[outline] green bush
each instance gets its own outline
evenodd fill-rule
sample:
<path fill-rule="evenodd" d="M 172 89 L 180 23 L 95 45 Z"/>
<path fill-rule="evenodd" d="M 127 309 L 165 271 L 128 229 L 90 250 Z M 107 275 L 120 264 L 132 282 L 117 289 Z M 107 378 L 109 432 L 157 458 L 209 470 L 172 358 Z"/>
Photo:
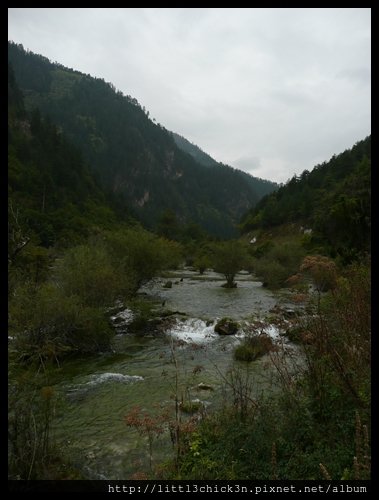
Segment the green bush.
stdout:
<path fill-rule="evenodd" d="M 189 401 L 184 401 L 179 404 L 180 408 L 183 413 L 192 414 L 198 412 L 202 409 L 203 409 L 204 405 L 200 400 L 187 400 Z"/>
<path fill-rule="evenodd" d="M 202 254 L 196 257 L 193 263 L 194 267 L 199 270 L 200 274 L 203 274 L 206 270 L 207 268 L 211 267 L 211 259 L 208 255 Z"/>
<path fill-rule="evenodd" d="M 235 348 L 234 354 L 234 358 L 239 361 L 243 361 L 250 362 L 255 360 L 261 357 L 266 354 L 274 348 L 271 338 L 267 335 L 259 335 L 255 336 L 250 336 L 243 341 L 244 342 Z"/>
<path fill-rule="evenodd" d="M 8 407 L 9 415 L 8 419 L 9 457 L 9 479 L 40 479 L 45 478 L 46 469 L 52 458 L 51 440 L 49 434 L 52 415 L 57 400 L 52 386 L 38 387 L 33 378 L 30 374 L 26 373 L 11 385 L 8 398 Z"/>
<path fill-rule="evenodd" d="M 181 246 L 177 243 L 160 238 L 139 227 L 117 231 L 107 232 L 104 236 L 111 260 L 117 268 L 119 265 L 121 274 L 128 279 L 131 289 L 131 293 L 134 294 L 140 286 L 152 278 L 160 271 L 164 269 L 173 268 L 177 267 L 181 261 Z"/>
<path fill-rule="evenodd" d="M 270 288 L 275 289 L 282 287 L 285 283 L 285 281 L 289 276 L 287 269 L 283 265 L 276 261 L 271 261 L 267 258 L 255 262 L 253 265 L 254 271 L 257 276 L 262 279 L 264 285 Z"/>
<path fill-rule="evenodd" d="M 239 271 L 249 266 L 249 256 L 246 247 L 242 242 L 234 240 L 220 243 L 214 247 L 213 264 L 215 271 L 225 276 L 226 280 L 226 287 L 231 288 L 235 287 L 234 277 Z"/>
<path fill-rule="evenodd" d="M 286 280 L 297 272 L 301 262 L 305 254 L 305 250 L 298 241 L 288 241 L 281 244 L 278 244 L 274 246 L 270 245 L 268 251 L 259 259 L 255 258 L 253 261 L 253 268 L 256 275 L 261 278 L 265 285 L 273 289 L 282 287 L 287 285 Z"/>
<path fill-rule="evenodd" d="M 16 338 L 14 347 L 22 359 L 56 359 L 68 352 L 74 351 L 85 352 L 95 352 L 99 350 L 109 348 L 111 338 L 113 333 L 101 310 L 83 305 L 78 296 L 66 296 L 61 289 L 50 283 L 46 283 L 36 288 L 27 285 L 17 288 L 9 304 L 9 320 L 10 334 Z"/>
<path fill-rule="evenodd" d="M 122 272 L 111 260 L 109 254 L 104 246 L 96 246 L 87 244 L 78 246 L 67 250 L 63 257 L 57 264 L 55 272 L 55 278 L 67 297 L 74 295 L 80 298 L 81 302 L 87 306 L 100 307 L 112 305 L 117 297 L 122 293 L 126 294 L 130 289 L 131 285 L 131 277 Z"/>
<path fill-rule="evenodd" d="M 273 242 L 269 240 L 261 244 L 255 245 L 251 245 L 249 253 L 254 257 L 258 259 L 262 258 L 263 257 L 268 254 L 269 251 L 275 246 Z"/>

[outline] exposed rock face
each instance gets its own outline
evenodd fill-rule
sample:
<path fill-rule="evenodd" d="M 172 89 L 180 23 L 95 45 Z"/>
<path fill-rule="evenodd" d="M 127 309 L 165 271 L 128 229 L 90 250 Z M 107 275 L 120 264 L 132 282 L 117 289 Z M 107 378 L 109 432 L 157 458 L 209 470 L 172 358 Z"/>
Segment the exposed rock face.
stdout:
<path fill-rule="evenodd" d="M 145 191 L 143 197 L 135 202 L 140 206 L 138 207 L 142 207 L 149 201 L 150 195 L 149 191 Z"/>

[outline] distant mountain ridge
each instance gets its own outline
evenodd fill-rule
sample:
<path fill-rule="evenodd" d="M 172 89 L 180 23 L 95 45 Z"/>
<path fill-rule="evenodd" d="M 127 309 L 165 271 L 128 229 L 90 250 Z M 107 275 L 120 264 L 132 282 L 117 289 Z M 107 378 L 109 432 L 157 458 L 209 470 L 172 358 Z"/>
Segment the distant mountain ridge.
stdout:
<path fill-rule="evenodd" d="M 197 161 L 201 164 L 205 166 L 217 166 L 218 162 L 211 157 L 211 156 L 206 153 L 199 147 L 192 143 L 182 136 L 172 131 L 171 133 L 177 146 L 184 151 L 188 153 Z"/>
<path fill-rule="evenodd" d="M 247 181 L 259 198 L 279 188 L 278 184 L 274 182 L 255 177 L 250 174 L 217 161 L 199 147 L 175 132 L 171 132 L 175 142 L 178 147 L 189 154 L 199 163 L 208 167 L 216 167 L 214 166 L 232 168 L 236 174 L 242 177 L 246 181 Z"/>
<path fill-rule="evenodd" d="M 256 204 L 262 196 L 278 188 L 275 183 L 259 180 L 225 165 L 219 164 L 203 151 L 200 155 L 195 148 L 189 154 L 165 128 L 150 119 L 148 111 L 130 96 L 126 96 L 105 81 L 49 61 L 44 57 L 24 50 L 22 46 L 9 42 L 8 47 L 8 58 L 13 67 L 16 81 L 23 94 L 26 109 L 38 108 L 51 119 L 82 152 L 86 161 L 96 174 L 101 184 L 121 200 L 150 228 L 155 228 L 166 210 L 173 210 L 181 223 L 196 222 L 210 233 L 220 237 L 231 237 L 237 234 L 236 224 L 244 213 Z"/>

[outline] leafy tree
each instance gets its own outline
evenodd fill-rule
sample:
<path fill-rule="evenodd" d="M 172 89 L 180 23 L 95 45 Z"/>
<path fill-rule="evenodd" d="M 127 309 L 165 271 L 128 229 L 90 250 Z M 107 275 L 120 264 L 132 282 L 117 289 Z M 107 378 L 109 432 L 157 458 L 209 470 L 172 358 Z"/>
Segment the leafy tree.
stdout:
<path fill-rule="evenodd" d="M 180 261 L 180 245 L 158 237 L 141 228 L 136 227 L 112 232 L 107 232 L 104 237 L 111 258 L 114 263 L 119 263 L 121 274 L 128 278 L 131 288 L 131 293 L 135 293 L 140 286 L 155 276 L 158 271 L 171 267 L 176 267 Z"/>
<path fill-rule="evenodd" d="M 214 249 L 213 264 L 215 271 L 224 275 L 227 281 L 224 286 L 228 288 L 233 288 L 238 285 L 234 281 L 235 276 L 239 271 L 247 266 L 248 262 L 248 255 L 245 247 L 242 242 L 235 240 L 224 242 L 217 244 Z"/>
<path fill-rule="evenodd" d="M 109 348 L 112 332 L 101 310 L 83 305 L 77 295 L 67 296 L 63 290 L 52 283 L 44 283 L 36 288 L 27 284 L 17 287 L 9 303 L 9 322 L 10 332 L 15 338 L 15 347 L 19 359 L 32 361 L 55 360 L 71 351 L 88 352 L 96 352 L 101 349 Z"/>
<path fill-rule="evenodd" d="M 127 294 L 133 285 L 132 278 L 121 271 L 121 267 L 117 267 L 111 260 L 105 246 L 87 244 L 74 247 L 66 251 L 63 257 L 58 261 L 54 275 L 57 283 L 68 297 L 72 296 L 76 296 L 80 298 L 81 303 L 93 307 L 103 307 L 111 305 L 121 293 Z"/>
<path fill-rule="evenodd" d="M 200 253 L 195 259 L 193 263 L 194 267 L 198 269 L 201 275 L 202 274 L 203 274 L 206 269 L 210 267 L 211 267 L 212 263 L 211 257 L 208 255 L 204 253 Z"/>
<path fill-rule="evenodd" d="M 269 240 L 259 246 L 255 251 L 255 257 L 252 263 L 252 267 L 256 275 L 262 279 L 265 285 L 271 288 L 279 288 L 288 285 L 287 281 L 289 277 L 297 272 L 301 263 L 302 259 L 305 255 L 305 251 L 301 243 L 298 240 L 280 241 L 276 244 Z"/>
<path fill-rule="evenodd" d="M 158 222 L 157 233 L 165 238 L 172 240 L 176 240 L 180 239 L 180 234 L 181 230 L 179 222 L 175 213 L 172 209 L 166 209 L 162 214 Z"/>

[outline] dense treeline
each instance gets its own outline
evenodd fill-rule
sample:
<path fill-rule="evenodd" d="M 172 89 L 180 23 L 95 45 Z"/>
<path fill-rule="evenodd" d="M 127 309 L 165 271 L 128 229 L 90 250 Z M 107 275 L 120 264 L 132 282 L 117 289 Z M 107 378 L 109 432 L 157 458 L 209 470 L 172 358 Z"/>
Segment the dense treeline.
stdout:
<path fill-rule="evenodd" d="M 369 251 L 370 247 L 371 213 L 371 135 L 344 152 L 317 166 L 310 172 L 306 170 L 299 176 L 295 176 L 275 192 L 263 198 L 254 209 L 243 217 L 241 225 L 243 232 L 260 229 L 265 229 L 287 223 L 297 223 L 313 230 L 312 239 L 314 243 L 334 257 L 339 256 L 348 262 L 354 259 L 361 253 Z"/>
<path fill-rule="evenodd" d="M 277 186 L 269 182 L 256 181 L 250 176 L 244 175 L 228 166 L 205 168 L 190 155 L 178 148 L 171 134 L 162 126 L 149 118 L 149 112 L 130 96 L 125 96 L 112 85 L 99 78 L 94 78 L 51 62 L 42 56 L 27 52 L 20 45 L 8 43 L 9 59 L 13 65 L 16 79 L 25 96 L 26 108 L 31 109 L 37 107 L 64 131 L 70 141 L 77 145 L 90 165 L 96 172 L 102 184 L 122 198 L 150 228 L 155 227 L 164 210 L 173 210 L 182 223 L 198 223 L 206 230 L 217 236 L 226 237 L 238 234 L 235 225 L 243 213 L 257 202 L 260 197 Z"/>

